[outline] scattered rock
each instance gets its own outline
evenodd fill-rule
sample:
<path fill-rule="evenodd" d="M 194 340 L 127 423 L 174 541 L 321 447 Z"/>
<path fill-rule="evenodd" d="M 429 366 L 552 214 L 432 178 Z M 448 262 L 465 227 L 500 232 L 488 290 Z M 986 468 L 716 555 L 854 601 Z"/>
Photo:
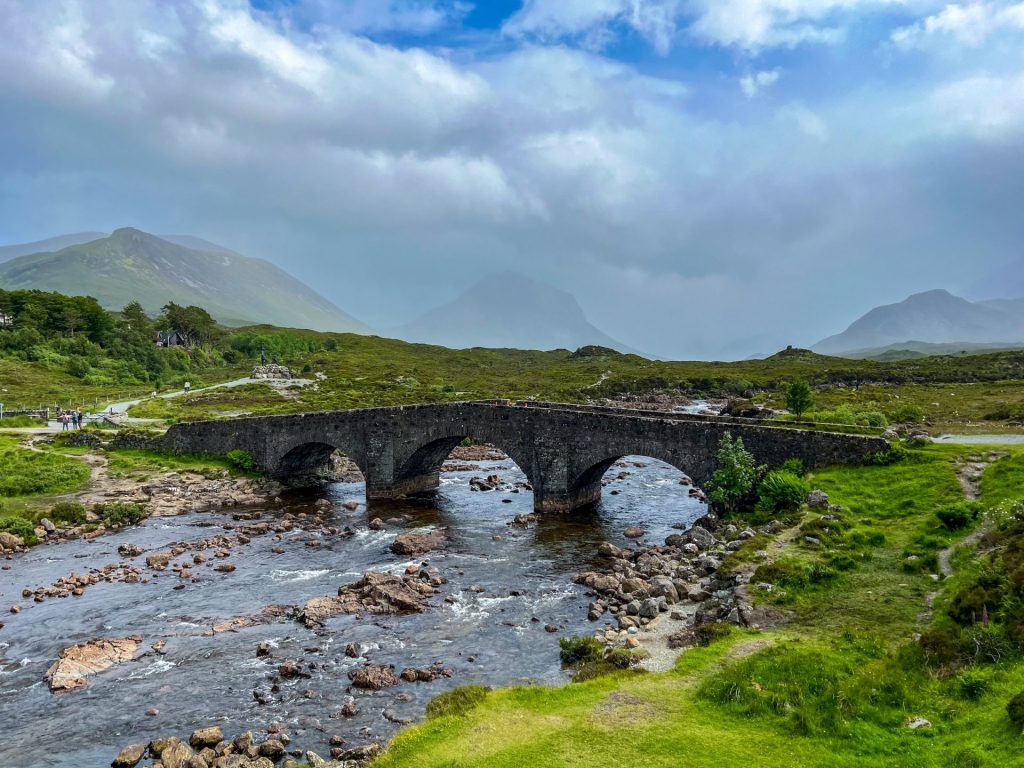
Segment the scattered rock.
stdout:
<path fill-rule="evenodd" d="M 391 545 L 391 549 L 394 553 L 407 556 L 417 556 L 427 552 L 443 548 L 448 542 L 447 536 L 444 529 L 435 529 L 428 532 L 414 532 L 399 535 Z"/>
<path fill-rule="evenodd" d="M 393 665 L 378 665 L 376 666 L 368 666 L 351 670 L 348 675 L 354 687 L 372 690 L 376 690 L 397 685 L 399 681 L 394 672 Z"/>
<path fill-rule="evenodd" d="M 72 690 L 85 686 L 88 678 L 114 665 L 132 660 L 137 652 L 143 639 L 140 635 L 117 639 L 98 639 L 66 648 L 60 652 L 60 658 L 48 670 L 45 677 L 51 691 Z"/>

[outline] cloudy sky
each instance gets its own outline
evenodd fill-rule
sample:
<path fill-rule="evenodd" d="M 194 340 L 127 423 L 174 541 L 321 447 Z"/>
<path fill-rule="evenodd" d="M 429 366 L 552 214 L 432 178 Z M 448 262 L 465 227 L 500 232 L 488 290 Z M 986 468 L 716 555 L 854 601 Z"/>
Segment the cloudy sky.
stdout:
<path fill-rule="evenodd" d="M 844 327 L 869 307 L 937 286 L 964 293 L 987 272 L 1021 255 L 1024 228 L 1024 2 L 897 0 L 161 0 L 0 0 L 0 243 L 24 242 L 66 232 L 135 226 L 148 231 L 197 234 L 282 265 L 371 326 L 392 326 L 450 298 L 485 274 L 514 268 L 573 292 L 596 325 L 630 346 L 671 357 L 729 357 L 813 342 Z"/>

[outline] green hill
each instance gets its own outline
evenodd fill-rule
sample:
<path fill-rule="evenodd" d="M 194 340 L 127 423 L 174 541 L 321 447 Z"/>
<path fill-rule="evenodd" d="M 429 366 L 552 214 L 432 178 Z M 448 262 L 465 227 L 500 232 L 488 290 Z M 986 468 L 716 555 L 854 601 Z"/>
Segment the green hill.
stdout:
<path fill-rule="evenodd" d="M 124 228 L 92 242 L 74 244 L 57 251 L 28 254 L 0 264 L 0 287 L 11 289 L 35 289 L 93 296 L 107 309 L 118 309 L 136 299 L 152 314 L 168 302 L 202 306 L 225 325 L 240 325 L 255 321 L 268 322 L 280 326 L 363 333 L 370 329 L 304 284 L 267 261 L 250 258 L 211 245 L 208 249 L 191 248 L 130 228 Z M 201 246 L 206 242 L 193 238 L 184 242 Z"/>

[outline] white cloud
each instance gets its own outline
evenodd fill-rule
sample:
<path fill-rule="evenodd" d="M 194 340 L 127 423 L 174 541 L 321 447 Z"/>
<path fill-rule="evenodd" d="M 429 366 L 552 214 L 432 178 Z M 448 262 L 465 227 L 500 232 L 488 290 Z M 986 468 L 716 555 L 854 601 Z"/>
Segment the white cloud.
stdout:
<path fill-rule="evenodd" d="M 564 38 L 581 40 L 589 48 L 600 49 L 613 39 L 615 26 L 627 27 L 644 37 L 662 54 L 670 50 L 676 31 L 676 23 L 683 0 L 526 0 L 522 8 L 504 24 L 504 31 L 510 35 L 531 37 L 543 41 L 556 41 Z"/>
<path fill-rule="evenodd" d="M 820 116 L 803 104 L 797 103 L 791 103 L 779 111 L 780 116 L 796 125 L 803 134 L 819 141 L 826 141 L 829 137 L 829 132 L 826 123 Z"/>
<path fill-rule="evenodd" d="M 1001 2 L 985 2 L 977 1 L 965 4 L 948 4 L 940 12 L 914 24 L 900 28 L 892 32 L 891 39 L 894 44 L 904 49 L 922 47 L 935 38 L 951 40 L 968 47 L 980 47 L 992 36 L 1003 31 L 1024 31 L 1024 2 L 1008 5 Z"/>
<path fill-rule="evenodd" d="M 778 68 L 767 70 L 750 73 L 740 78 L 740 87 L 744 94 L 748 98 L 753 98 L 762 90 L 775 84 L 779 79 L 782 71 Z"/>
<path fill-rule="evenodd" d="M 937 113 L 937 123 L 945 129 L 967 132 L 983 139 L 997 139 L 1024 129 L 1024 73 L 1002 76 L 982 75 L 966 78 L 948 83 L 936 89 L 931 97 L 931 103 Z"/>
<path fill-rule="evenodd" d="M 793 46 L 804 42 L 835 43 L 844 39 L 847 25 L 855 14 L 879 10 L 887 6 L 904 4 L 907 0 L 689 0 L 688 7 L 694 18 L 689 30 L 698 38 L 710 43 L 753 50 L 774 46 Z"/>

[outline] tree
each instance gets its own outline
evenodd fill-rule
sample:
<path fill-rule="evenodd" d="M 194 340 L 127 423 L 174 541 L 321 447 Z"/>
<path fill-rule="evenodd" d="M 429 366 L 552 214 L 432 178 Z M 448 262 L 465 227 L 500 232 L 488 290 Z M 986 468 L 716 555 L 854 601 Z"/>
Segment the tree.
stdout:
<path fill-rule="evenodd" d="M 716 467 L 709 485 L 711 501 L 728 515 L 735 512 L 742 500 L 750 496 L 765 468 L 757 465 L 754 456 L 745 447 L 741 438 L 733 438 L 731 433 L 727 432 L 722 436 L 716 456 Z"/>
<path fill-rule="evenodd" d="M 215 341 L 218 334 L 217 324 L 205 309 L 195 306 L 182 307 L 170 301 L 163 309 L 163 316 L 160 320 L 161 326 L 178 332 L 186 338 L 190 346 L 197 342 L 209 343 Z"/>
<path fill-rule="evenodd" d="M 141 304 L 137 301 L 132 301 L 123 308 L 121 312 L 123 322 L 128 330 L 132 333 L 147 337 L 151 335 L 153 326 L 152 322 L 145 312 Z"/>
<path fill-rule="evenodd" d="M 789 385 L 785 393 L 785 401 L 787 409 L 797 417 L 801 416 L 811 408 L 812 402 L 812 396 L 810 387 L 805 380 L 796 380 Z"/>

